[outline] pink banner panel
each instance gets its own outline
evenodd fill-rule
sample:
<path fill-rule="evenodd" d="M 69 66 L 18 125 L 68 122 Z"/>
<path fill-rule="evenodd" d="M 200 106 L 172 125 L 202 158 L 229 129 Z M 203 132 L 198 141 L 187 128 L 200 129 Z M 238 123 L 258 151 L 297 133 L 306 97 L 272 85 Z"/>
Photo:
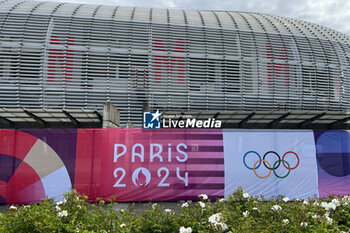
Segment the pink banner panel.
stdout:
<path fill-rule="evenodd" d="M 224 196 L 224 161 L 222 135 L 222 130 L 174 130 L 112 129 L 85 129 L 78 130 L 77 141 L 75 176 L 74 186 L 79 192 L 87 194 L 89 200 L 93 201 L 100 197 L 107 199 L 114 195 L 119 202 L 138 201 L 161 201 L 190 200 L 197 199 L 198 194 L 205 193 L 214 198 Z M 210 152 L 215 156 L 209 157 Z"/>

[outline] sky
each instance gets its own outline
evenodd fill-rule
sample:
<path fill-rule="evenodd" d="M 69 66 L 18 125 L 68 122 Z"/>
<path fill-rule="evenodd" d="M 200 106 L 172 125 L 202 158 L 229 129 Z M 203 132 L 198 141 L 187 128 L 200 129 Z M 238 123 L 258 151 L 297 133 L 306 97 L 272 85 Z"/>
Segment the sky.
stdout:
<path fill-rule="evenodd" d="M 218 10 L 239 11 L 265 13 L 275 15 L 284 16 L 307 21 L 323 25 L 344 33 L 350 35 L 350 0 L 215 0 L 217 1 L 211 0 L 50 0 L 48 1 L 65 2 L 84 3 L 108 5 L 133 6 L 144 7 L 167 8 L 194 10 Z"/>

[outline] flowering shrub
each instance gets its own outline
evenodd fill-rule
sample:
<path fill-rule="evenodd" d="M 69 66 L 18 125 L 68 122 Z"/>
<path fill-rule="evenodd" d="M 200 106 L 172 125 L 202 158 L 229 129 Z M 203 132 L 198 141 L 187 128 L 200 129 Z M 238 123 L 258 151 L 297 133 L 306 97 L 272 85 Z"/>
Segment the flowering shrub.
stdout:
<path fill-rule="evenodd" d="M 113 200 L 105 207 L 105 202 L 101 200 L 98 204 L 87 204 L 85 195 L 80 195 L 74 190 L 66 194 L 64 201 L 55 203 L 50 199 L 43 199 L 40 204 L 36 204 L 21 206 L 10 206 L 7 212 L 0 215 L 0 232 L 106 232 L 110 233 L 123 232 L 149 233 L 158 232 L 178 232 L 182 233 L 207 232 L 211 233 L 218 232 L 327 232 L 350 232 L 350 196 L 330 197 L 326 199 L 291 200 L 287 197 L 281 197 L 266 200 L 254 197 L 248 193 L 244 193 L 241 188 L 226 199 L 211 200 L 205 193 L 199 196 L 200 201 L 179 203 L 177 209 L 164 209 L 161 204 L 154 204 L 142 211 L 137 212 L 132 208 L 116 210 Z"/>

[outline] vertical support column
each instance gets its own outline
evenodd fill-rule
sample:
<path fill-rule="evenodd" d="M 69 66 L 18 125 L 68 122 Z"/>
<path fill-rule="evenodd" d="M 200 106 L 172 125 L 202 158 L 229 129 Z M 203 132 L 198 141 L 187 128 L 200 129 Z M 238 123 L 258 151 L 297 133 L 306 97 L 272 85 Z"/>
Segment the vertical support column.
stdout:
<path fill-rule="evenodd" d="M 148 101 L 143 101 L 142 104 L 143 104 L 142 108 L 143 112 L 149 112 L 150 110 L 150 106 Z"/>
<path fill-rule="evenodd" d="M 103 123 L 102 127 L 105 128 L 120 128 L 120 113 L 115 107 L 112 103 L 108 102 L 103 104 Z"/>

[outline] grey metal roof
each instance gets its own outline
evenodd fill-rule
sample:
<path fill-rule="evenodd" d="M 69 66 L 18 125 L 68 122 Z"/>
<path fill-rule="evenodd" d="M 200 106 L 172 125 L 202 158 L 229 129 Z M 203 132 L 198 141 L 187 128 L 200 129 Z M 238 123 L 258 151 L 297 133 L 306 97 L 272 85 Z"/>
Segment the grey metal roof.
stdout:
<path fill-rule="evenodd" d="M 45 14 L 67 16 L 86 17 L 91 18 L 91 17 L 103 19 L 130 20 L 137 22 L 147 22 L 177 25 L 199 26 L 245 30 L 249 30 L 272 33 L 276 33 L 307 36 L 334 40 L 345 43 L 350 43 L 350 37 L 327 27 L 304 21 L 290 18 L 270 15 L 266 14 L 230 11 L 212 11 L 206 10 L 204 11 L 168 9 L 115 6 L 68 3 L 22 0 L 4 0 L 0 2 L 0 10 L 3 11 L 17 13 L 26 13 Z"/>

